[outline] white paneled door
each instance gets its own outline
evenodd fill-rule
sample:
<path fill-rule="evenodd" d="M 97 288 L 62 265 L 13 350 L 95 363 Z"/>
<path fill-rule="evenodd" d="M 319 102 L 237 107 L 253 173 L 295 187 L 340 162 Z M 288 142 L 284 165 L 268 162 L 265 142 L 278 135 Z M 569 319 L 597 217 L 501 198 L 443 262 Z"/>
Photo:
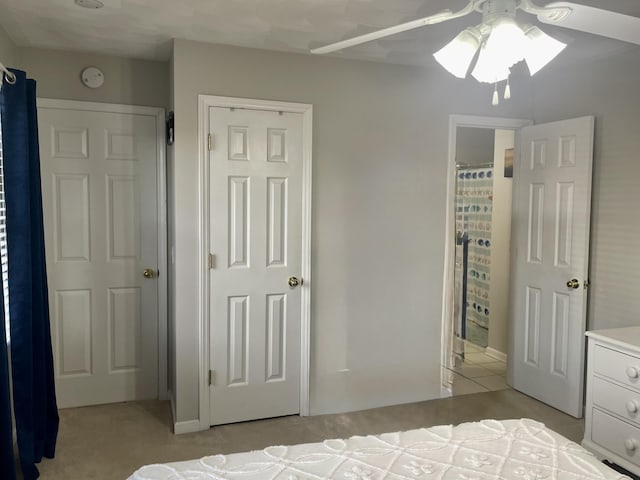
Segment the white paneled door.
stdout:
<path fill-rule="evenodd" d="M 514 305 L 512 323 L 514 341 L 512 355 L 514 388 L 576 417 L 582 417 L 587 291 L 594 117 L 574 119 L 526 127 L 521 130 L 521 157 L 517 170 L 517 186 L 513 217 L 516 254 L 514 286 L 512 290 Z"/>
<path fill-rule="evenodd" d="M 296 414 L 300 411 L 301 292 L 302 202 L 302 127 L 303 115 L 298 113 L 209 107 L 209 122 L 212 138 L 210 154 L 210 250 L 214 255 L 210 273 L 210 366 L 212 373 L 210 392 L 210 421 L 212 425 L 262 418 Z"/>
<path fill-rule="evenodd" d="M 60 408 L 158 397 L 158 297 L 157 272 L 158 259 L 157 182 L 156 178 L 157 142 L 156 117 L 148 115 L 42 107 L 38 109 L 46 249 L 57 399 Z"/>

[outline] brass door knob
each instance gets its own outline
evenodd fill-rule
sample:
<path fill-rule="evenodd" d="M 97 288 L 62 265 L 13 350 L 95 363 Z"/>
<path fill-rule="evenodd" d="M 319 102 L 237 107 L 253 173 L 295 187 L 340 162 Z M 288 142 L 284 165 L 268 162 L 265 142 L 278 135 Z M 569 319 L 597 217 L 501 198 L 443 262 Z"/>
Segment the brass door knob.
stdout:
<path fill-rule="evenodd" d="M 580 284 L 579 280 L 574 278 L 574 279 L 569 280 L 566 284 L 568 288 L 574 289 L 578 289 L 580 285 Z"/>
<path fill-rule="evenodd" d="M 148 279 L 154 278 L 156 275 L 156 271 L 152 269 L 148 268 L 145 268 L 143 271 L 143 276 Z"/>
<path fill-rule="evenodd" d="M 303 284 L 303 280 L 298 278 L 294 276 L 290 276 L 288 280 L 288 284 L 291 288 L 295 288 L 296 286 L 301 285 Z"/>

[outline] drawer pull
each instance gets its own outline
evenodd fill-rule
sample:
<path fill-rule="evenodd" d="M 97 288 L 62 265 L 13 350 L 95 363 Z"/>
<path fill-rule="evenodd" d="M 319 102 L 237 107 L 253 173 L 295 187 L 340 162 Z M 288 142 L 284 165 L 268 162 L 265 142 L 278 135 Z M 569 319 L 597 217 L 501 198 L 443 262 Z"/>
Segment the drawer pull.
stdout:
<path fill-rule="evenodd" d="M 626 408 L 629 413 L 637 413 L 638 411 L 638 404 L 635 400 L 631 400 L 627 402 L 626 403 Z"/>
<path fill-rule="evenodd" d="M 628 377 L 632 379 L 637 378 L 639 377 L 639 373 L 637 369 L 634 367 L 629 367 L 626 369 L 626 373 Z"/>
<path fill-rule="evenodd" d="M 627 450 L 632 452 L 635 451 L 638 445 L 637 441 L 633 438 L 632 438 L 625 440 L 624 445 L 626 449 Z"/>

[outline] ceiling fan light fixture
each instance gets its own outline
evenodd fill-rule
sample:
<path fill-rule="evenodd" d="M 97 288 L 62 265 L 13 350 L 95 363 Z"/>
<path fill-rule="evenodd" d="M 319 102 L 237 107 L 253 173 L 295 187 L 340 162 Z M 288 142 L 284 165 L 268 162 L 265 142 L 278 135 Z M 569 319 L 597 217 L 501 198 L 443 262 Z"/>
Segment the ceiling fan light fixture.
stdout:
<path fill-rule="evenodd" d="M 530 26 L 526 31 L 525 35 L 528 40 L 528 45 L 524 57 L 531 75 L 533 75 L 554 59 L 567 45 L 546 34 L 542 30 L 534 26 Z"/>
<path fill-rule="evenodd" d="M 527 39 L 521 27 L 511 18 L 503 18 L 491 24 L 491 31 L 487 39 L 485 47 L 489 53 L 506 67 L 509 68 L 520 61 L 524 59 L 524 52 L 528 45 Z"/>
<path fill-rule="evenodd" d="M 523 59 L 525 50 L 528 46 L 528 42 L 523 31 L 511 17 L 504 17 L 492 22 L 489 26 L 490 30 L 487 38 L 480 50 L 476 64 L 471 74 L 478 82 L 494 83 L 508 79 L 510 68 Z"/>
<path fill-rule="evenodd" d="M 474 57 L 480 46 L 482 36 L 478 30 L 472 27 L 464 30 L 460 33 L 450 42 L 441 49 L 433 54 L 434 58 L 449 72 L 457 78 L 465 78 Z"/>
<path fill-rule="evenodd" d="M 480 50 L 476 64 L 471 74 L 478 82 L 485 83 L 496 83 L 507 79 L 510 74 L 510 69 L 500 56 L 496 56 L 495 51 L 488 49 L 485 44 Z"/>

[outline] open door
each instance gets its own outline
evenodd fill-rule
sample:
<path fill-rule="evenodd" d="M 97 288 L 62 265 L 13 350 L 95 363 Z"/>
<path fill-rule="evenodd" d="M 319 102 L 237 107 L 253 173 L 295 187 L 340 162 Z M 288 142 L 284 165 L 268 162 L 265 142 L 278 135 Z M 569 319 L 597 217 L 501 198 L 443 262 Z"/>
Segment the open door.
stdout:
<path fill-rule="evenodd" d="M 513 219 L 513 283 L 511 368 L 514 388 L 575 417 L 582 417 L 587 293 L 594 117 L 584 117 L 575 119 L 525 127 L 521 129 L 520 160 L 516 166 L 516 185 Z"/>

